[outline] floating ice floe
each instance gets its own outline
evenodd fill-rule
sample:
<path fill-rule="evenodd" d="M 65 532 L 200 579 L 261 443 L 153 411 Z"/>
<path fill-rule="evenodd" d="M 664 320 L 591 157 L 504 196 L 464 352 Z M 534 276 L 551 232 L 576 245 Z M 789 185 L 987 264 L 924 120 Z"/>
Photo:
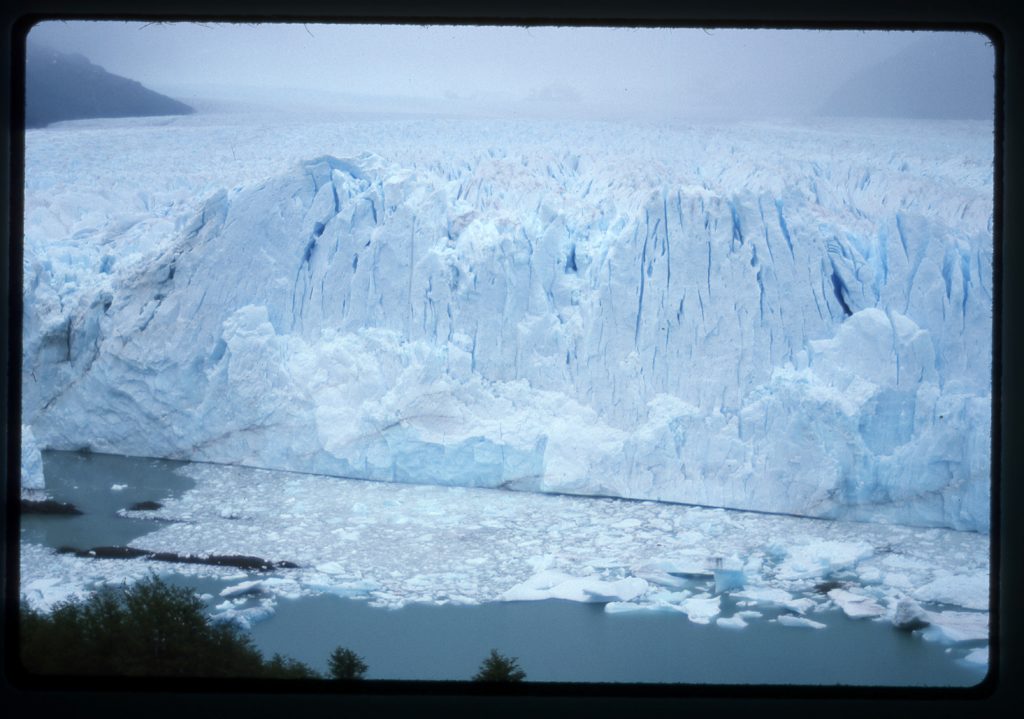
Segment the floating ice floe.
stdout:
<path fill-rule="evenodd" d="M 238 608 L 228 601 L 216 606 L 212 618 L 216 621 L 228 621 L 236 623 L 245 629 L 251 629 L 252 625 L 268 618 L 273 615 L 276 605 L 275 599 L 264 599 L 258 606 Z"/>
<path fill-rule="evenodd" d="M 653 588 L 647 593 L 646 598 L 649 601 L 664 604 L 677 604 L 693 596 L 694 592 L 688 590 L 674 591 L 667 591 Z"/>
<path fill-rule="evenodd" d="M 611 614 L 619 614 L 649 612 L 655 611 L 657 612 L 670 610 L 671 605 L 664 603 L 640 602 L 633 601 L 629 602 L 610 602 L 604 605 L 604 612 Z"/>
<path fill-rule="evenodd" d="M 726 618 L 718 617 L 715 622 L 717 626 L 728 628 L 737 629 L 746 627 L 748 625 L 744 618 L 738 615 Z"/>
<path fill-rule="evenodd" d="M 793 600 L 793 596 L 788 592 L 780 588 L 765 586 L 749 586 L 738 592 L 733 593 L 734 597 L 761 603 L 784 605 Z"/>
<path fill-rule="evenodd" d="M 759 604 L 777 605 L 799 614 L 803 614 L 816 606 L 816 602 L 808 597 L 802 597 L 796 598 L 788 592 L 777 587 L 761 586 L 747 587 L 741 591 L 732 593 L 733 597 Z"/>
<path fill-rule="evenodd" d="M 691 581 L 686 578 L 674 575 L 667 572 L 661 572 L 653 570 L 635 572 L 635 576 L 644 580 L 652 584 L 670 588 L 682 588 L 690 585 Z"/>
<path fill-rule="evenodd" d="M 355 579 L 347 580 L 339 580 L 333 577 L 311 575 L 302 578 L 302 586 L 311 590 L 346 597 L 369 597 L 374 592 L 383 589 L 377 581 Z"/>
<path fill-rule="evenodd" d="M 677 604 L 673 605 L 675 609 L 686 614 L 690 621 L 699 624 L 707 624 L 721 612 L 719 596 L 698 595 L 694 597 L 688 598 L 683 600 Z"/>
<path fill-rule="evenodd" d="M 989 576 L 987 571 L 967 574 L 952 573 L 947 570 L 936 570 L 942 573 L 930 582 L 913 590 L 913 597 L 919 601 L 951 604 L 971 609 L 986 610 L 989 606 Z"/>
<path fill-rule="evenodd" d="M 828 597 L 838 605 L 848 617 L 855 619 L 880 617 L 886 614 L 886 609 L 878 604 L 869 596 L 838 588 L 828 591 Z"/>
<path fill-rule="evenodd" d="M 227 587 L 220 591 L 219 596 L 229 599 L 251 596 L 263 596 L 272 595 L 287 598 L 298 598 L 301 594 L 301 587 L 294 579 L 272 578 L 248 581 Z"/>
<path fill-rule="evenodd" d="M 543 571 L 506 591 L 500 598 L 505 601 L 541 600 L 546 599 L 563 599 L 572 601 L 595 602 L 628 601 L 642 595 L 649 587 L 648 582 L 635 577 L 612 581 L 605 581 L 595 577 L 576 577 L 554 571 Z"/>
<path fill-rule="evenodd" d="M 986 665 L 989 663 L 989 647 L 988 646 L 970 651 L 965 657 L 965 661 L 975 664 Z"/>
<path fill-rule="evenodd" d="M 715 586 L 715 593 L 720 593 L 742 588 L 745 584 L 746 580 L 744 565 L 736 555 L 722 561 L 715 561 L 713 571 Z"/>
<path fill-rule="evenodd" d="M 29 605 L 45 611 L 63 602 L 80 599 L 87 596 L 89 592 L 74 584 L 69 585 L 64 583 L 61 578 L 53 577 L 48 577 L 22 582 L 20 589 L 21 595 Z"/>
<path fill-rule="evenodd" d="M 778 569 L 778 575 L 782 578 L 793 580 L 820 578 L 825 577 L 837 570 L 855 566 L 861 561 L 872 556 L 874 550 L 870 543 L 863 541 L 848 541 L 820 540 L 808 537 L 798 537 L 793 545 L 788 547 L 787 556 Z"/>
<path fill-rule="evenodd" d="M 258 595 L 266 594 L 261 580 L 243 582 L 239 584 L 227 587 L 220 591 L 219 595 L 228 599 L 245 596 Z"/>
<path fill-rule="evenodd" d="M 923 630 L 923 635 L 926 639 L 943 642 L 959 642 L 989 639 L 989 618 L 988 613 L 976 612 L 949 611 L 927 612 L 926 617 L 930 625 Z"/>
<path fill-rule="evenodd" d="M 798 616 L 790 614 L 783 614 L 776 618 L 777 622 L 784 626 L 795 627 L 802 627 L 818 629 L 826 628 L 827 625 L 802 616 Z"/>
<path fill-rule="evenodd" d="M 695 552 L 689 548 L 685 551 L 672 558 L 660 558 L 647 561 L 635 569 L 635 574 L 648 573 L 656 575 L 666 574 L 679 580 L 708 579 L 713 578 L 713 569 L 708 565 L 713 563 L 706 552 Z M 692 533 L 689 539 L 693 542 L 700 542 L 705 537 L 699 533 Z"/>

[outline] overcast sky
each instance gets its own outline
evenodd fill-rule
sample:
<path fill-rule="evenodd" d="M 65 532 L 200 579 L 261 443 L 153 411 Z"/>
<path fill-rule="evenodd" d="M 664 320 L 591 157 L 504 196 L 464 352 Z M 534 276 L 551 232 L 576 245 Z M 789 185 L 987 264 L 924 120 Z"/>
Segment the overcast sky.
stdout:
<path fill-rule="evenodd" d="M 79 53 L 110 72 L 137 80 L 151 88 L 190 103 L 204 97 L 352 106 L 343 95 L 420 98 L 465 109 L 482 107 L 574 113 L 582 111 L 600 114 L 726 116 L 799 115 L 814 111 L 831 91 L 858 72 L 909 47 L 922 33 L 885 31 L 503 27 L 443 26 L 164 24 L 50 21 L 34 27 L 28 39 L 61 51 Z M 987 42 L 983 35 L 950 35 L 950 49 Z"/>

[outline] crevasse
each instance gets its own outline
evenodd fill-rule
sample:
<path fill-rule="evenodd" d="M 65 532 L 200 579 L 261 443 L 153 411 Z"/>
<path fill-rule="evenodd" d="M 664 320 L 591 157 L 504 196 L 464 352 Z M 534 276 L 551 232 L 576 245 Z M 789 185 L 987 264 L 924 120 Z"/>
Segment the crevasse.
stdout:
<path fill-rule="evenodd" d="M 509 153 L 486 154 L 465 165 L 402 162 L 367 153 L 345 158 L 322 156 L 258 183 L 212 194 L 201 211 L 149 260 L 121 270 L 103 291 L 81 294 L 73 306 L 51 300 L 62 281 L 39 262 L 27 265 L 24 418 L 43 447 L 203 460 L 380 480 L 615 495 L 814 516 L 877 520 L 988 531 L 991 399 L 991 207 L 938 179 L 876 166 L 869 174 L 787 167 L 782 182 L 751 181 L 761 170 L 699 184 L 684 171 L 621 167 L 617 175 L 585 154 L 555 153 L 541 162 Z"/>

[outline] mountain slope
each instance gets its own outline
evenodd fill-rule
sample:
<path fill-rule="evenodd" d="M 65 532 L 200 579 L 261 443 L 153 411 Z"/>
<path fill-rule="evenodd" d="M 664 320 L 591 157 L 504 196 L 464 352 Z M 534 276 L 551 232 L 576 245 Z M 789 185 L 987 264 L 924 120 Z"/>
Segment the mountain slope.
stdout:
<path fill-rule="evenodd" d="M 991 119 L 994 111 L 994 54 L 983 36 L 964 33 L 952 38 L 946 33 L 920 33 L 921 39 L 898 54 L 858 73 L 833 93 L 822 106 L 821 113 L 827 116 L 894 117 L 944 119 Z"/>
<path fill-rule="evenodd" d="M 190 114 L 194 110 L 185 104 L 162 95 L 146 88 L 138 82 L 109 73 L 80 55 L 62 53 L 31 42 L 27 50 L 26 72 L 25 128 L 41 128 L 58 121 L 91 118 L 170 115 Z"/>

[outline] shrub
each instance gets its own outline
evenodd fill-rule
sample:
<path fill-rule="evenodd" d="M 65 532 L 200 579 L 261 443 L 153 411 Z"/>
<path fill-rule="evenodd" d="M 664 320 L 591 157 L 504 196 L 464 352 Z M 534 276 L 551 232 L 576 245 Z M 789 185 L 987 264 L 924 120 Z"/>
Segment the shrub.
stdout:
<path fill-rule="evenodd" d="M 523 681 L 526 676 L 525 672 L 519 667 L 516 658 L 509 658 L 499 654 L 496 650 L 492 649 L 489 657 L 484 660 L 477 674 L 473 677 L 473 681 L 484 682 L 516 682 Z"/>
<path fill-rule="evenodd" d="M 368 668 L 360 656 L 351 650 L 339 646 L 332 653 L 329 659 L 329 671 L 331 678 L 338 680 L 349 680 L 362 679 Z"/>
<path fill-rule="evenodd" d="M 129 587 L 101 589 L 87 600 L 60 603 L 47 615 L 22 606 L 20 649 L 24 668 L 32 673 L 80 675 L 218 676 L 263 676 L 267 670 L 261 655 L 249 638 L 234 624 L 210 621 L 205 615 L 203 604 L 190 589 L 170 586 L 154 575 Z"/>
<path fill-rule="evenodd" d="M 21 610 L 21 657 L 25 669 L 33 673 L 75 675 L 120 675 L 234 677 L 259 677 L 283 679 L 323 679 L 320 674 L 304 663 L 278 654 L 265 661 L 248 636 L 235 623 L 212 621 L 206 617 L 203 602 L 188 588 L 170 586 L 154 575 L 130 587 L 116 589 L 104 587 L 86 600 L 60 603 L 47 615 L 23 606 Z M 354 652 L 338 647 L 330 657 L 331 675 L 337 679 L 361 679 L 368 666 Z"/>
<path fill-rule="evenodd" d="M 324 677 L 302 662 L 278 654 L 274 654 L 271 660 L 264 665 L 264 675 L 270 678 L 287 679 L 320 679 Z"/>

